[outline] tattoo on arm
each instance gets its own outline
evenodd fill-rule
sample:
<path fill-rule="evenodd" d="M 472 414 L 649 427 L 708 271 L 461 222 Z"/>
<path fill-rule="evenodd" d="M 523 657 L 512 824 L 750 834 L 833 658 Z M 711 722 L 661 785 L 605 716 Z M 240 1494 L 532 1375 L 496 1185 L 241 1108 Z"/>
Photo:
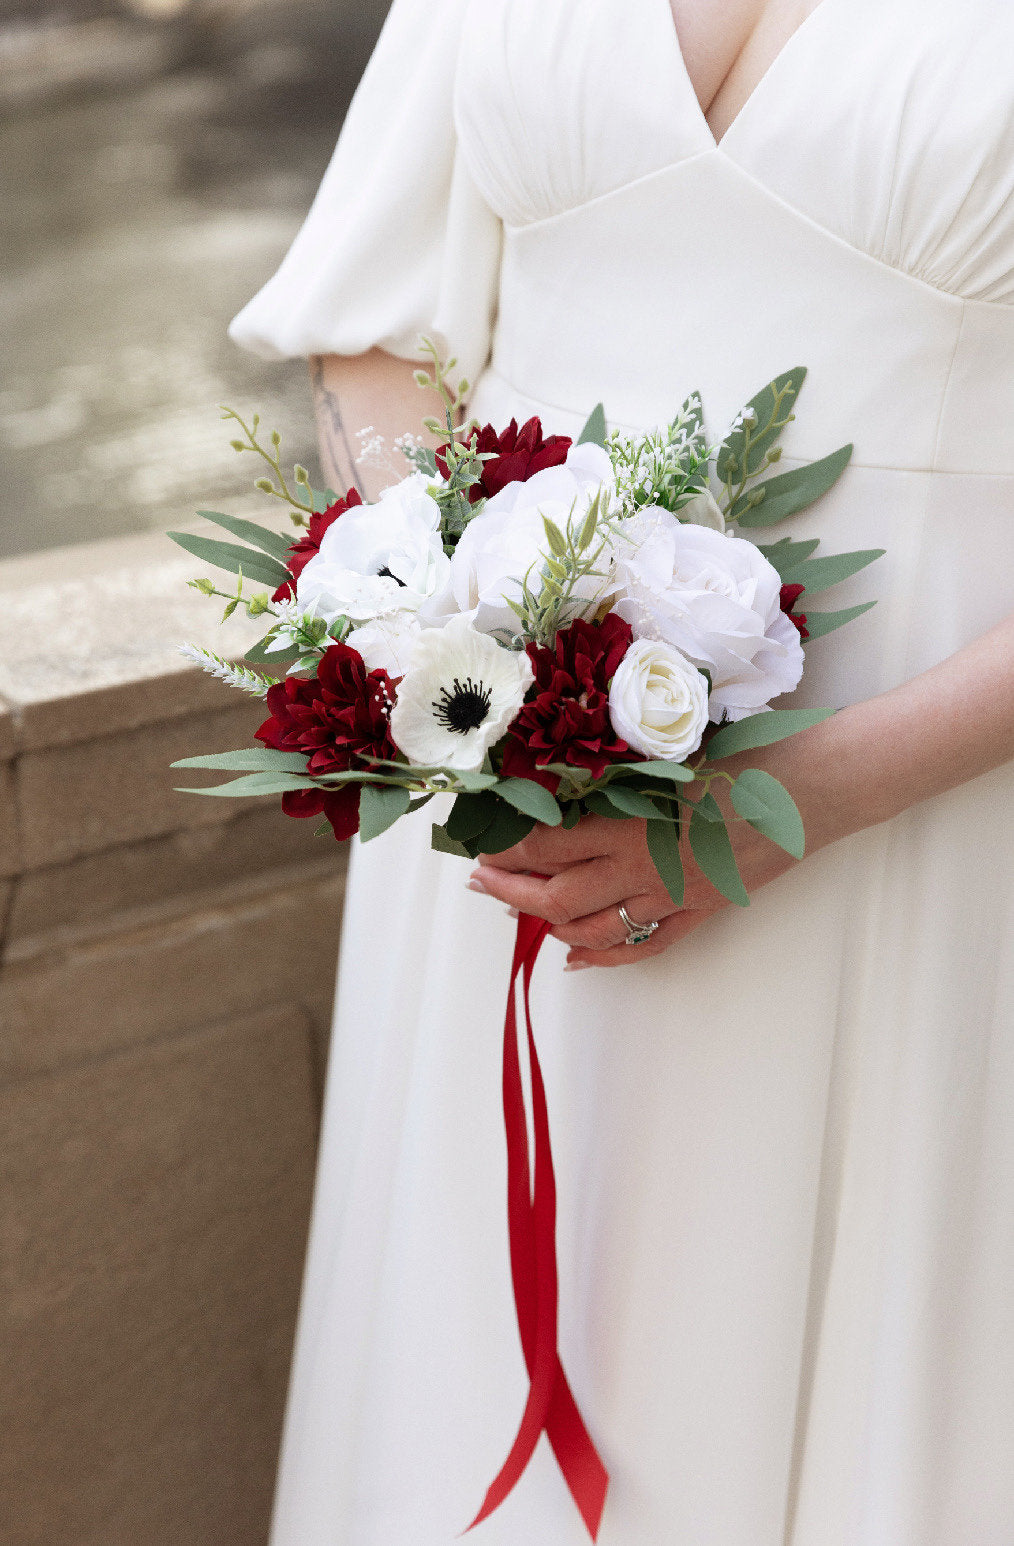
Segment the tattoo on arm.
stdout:
<path fill-rule="evenodd" d="M 311 376 L 322 468 L 327 483 L 340 493 L 353 485 L 365 499 L 366 492 L 359 474 L 337 395 L 326 385 L 322 356 L 314 356 L 311 363 Z"/>

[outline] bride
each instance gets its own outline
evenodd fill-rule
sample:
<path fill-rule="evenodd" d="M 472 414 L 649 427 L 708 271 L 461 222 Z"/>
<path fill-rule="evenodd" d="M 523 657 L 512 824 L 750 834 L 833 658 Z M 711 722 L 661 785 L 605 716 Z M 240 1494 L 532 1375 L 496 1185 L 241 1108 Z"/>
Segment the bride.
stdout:
<path fill-rule="evenodd" d="M 311 213 L 278 273 L 233 323 L 233 337 L 266 355 L 309 355 L 326 480 L 374 495 L 389 478 L 359 458 L 363 431 L 391 443 L 431 410 L 411 379 L 418 334 L 440 337 L 473 383 L 469 412 L 498 426 L 540 414 L 547 432 L 574 433 L 600 397 L 614 426 L 663 422 L 700 387 L 713 441 L 752 392 L 791 365 L 810 367 L 799 416 L 783 438 L 789 466 L 852 439 L 854 461 L 831 493 L 792 525 L 835 548 L 885 547 L 887 558 L 836 592 L 836 608 L 877 593 L 880 604 L 829 647 L 813 645 L 800 702 L 838 706 L 836 717 L 757 756 L 796 796 L 809 839 L 801 864 L 740 827 L 736 851 L 753 905 L 731 910 L 698 874 L 677 912 L 656 879 L 638 822 L 586 818 L 573 832 L 544 831 L 472 870 L 429 850 L 426 822 L 404 824 L 353 856 L 315 1211 L 275 1510 L 273 1546 L 449 1546 L 472 1516 L 511 1442 L 527 1391 L 508 1277 L 498 1059 L 514 906 L 554 924 L 535 979 L 535 1008 L 558 1165 L 562 1357 L 612 1481 L 600 1535 L 603 1546 L 1010 1546 L 1014 1519 L 1014 776 L 1014 439 L 1014 101 L 1014 9 L 1001 0 L 396 0 Z M 474 1537 L 493 1546 L 577 1546 L 587 1536 L 545 1444 L 513 1494 Z M 620 904 L 635 922 L 661 921 L 649 943 L 628 945 Z"/>

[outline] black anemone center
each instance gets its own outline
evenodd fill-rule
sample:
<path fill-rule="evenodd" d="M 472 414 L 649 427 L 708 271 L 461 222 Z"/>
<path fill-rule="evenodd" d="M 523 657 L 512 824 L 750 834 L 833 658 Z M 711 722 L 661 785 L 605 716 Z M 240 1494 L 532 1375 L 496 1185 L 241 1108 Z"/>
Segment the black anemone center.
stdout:
<path fill-rule="evenodd" d="M 390 578 L 403 588 L 405 588 L 405 582 L 392 572 L 390 568 L 385 565 L 377 571 L 378 577 L 383 577 Z"/>
<path fill-rule="evenodd" d="M 488 714 L 493 692 L 480 682 L 476 683 L 469 677 L 463 682 L 455 678 L 451 689 L 441 688 L 438 699 L 433 702 L 432 706 L 436 712 L 436 718 L 451 731 L 464 734 L 481 726 Z"/>

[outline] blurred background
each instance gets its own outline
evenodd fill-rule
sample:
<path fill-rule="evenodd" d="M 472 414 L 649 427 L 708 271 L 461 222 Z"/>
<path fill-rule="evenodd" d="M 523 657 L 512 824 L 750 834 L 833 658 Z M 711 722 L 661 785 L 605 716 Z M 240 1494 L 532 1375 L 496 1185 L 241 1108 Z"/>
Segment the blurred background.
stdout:
<path fill-rule="evenodd" d="M 304 215 L 334 144 L 345 111 L 389 4 L 385 0 L 2 0 L 0 6 L 0 330 L 4 348 L 0 400 L 0 558 L 49 547 L 179 524 L 210 499 L 238 509 L 247 480 L 217 413 L 218 403 L 259 408 L 266 423 L 279 427 L 288 459 L 313 462 L 304 364 L 265 365 L 238 351 L 225 337 L 226 323 L 276 266 Z"/>
<path fill-rule="evenodd" d="M 388 6 L 384 0 L 0 0 L 0 1039 L 0 1539 L 4 1546 L 265 1546 L 309 1213 L 348 849 L 281 815 L 277 799 L 203 800 L 175 788 L 204 779 L 171 771 L 173 759 L 249 744 L 264 707 L 184 662 L 181 640 L 239 655 L 264 628 L 238 614 L 222 629 L 219 610 L 186 584 L 203 567 L 163 536 L 205 506 L 269 513 L 217 412 L 224 401 L 282 431 L 284 457 L 315 466 L 305 362 L 261 363 L 226 340 L 227 321 L 273 271 L 305 214 Z"/>

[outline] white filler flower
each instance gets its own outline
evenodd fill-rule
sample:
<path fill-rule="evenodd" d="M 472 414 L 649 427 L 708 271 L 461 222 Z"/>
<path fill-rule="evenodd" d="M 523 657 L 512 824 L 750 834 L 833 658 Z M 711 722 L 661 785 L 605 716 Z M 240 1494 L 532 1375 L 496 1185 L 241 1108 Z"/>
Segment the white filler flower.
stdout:
<path fill-rule="evenodd" d="M 352 506 L 325 531 L 318 553 L 306 564 L 297 582 L 297 596 L 301 611 L 315 605 L 317 614 L 330 622 L 341 614 L 361 623 L 396 612 L 421 612 L 434 595 L 445 589 L 449 576 L 449 561 L 444 553 L 440 531 L 440 508 L 426 491 L 428 480 L 422 475 L 413 475 L 385 491 L 374 505 Z"/>
<path fill-rule="evenodd" d="M 611 722 L 618 735 L 637 751 L 650 757 L 680 762 L 698 749 L 709 720 L 707 680 L 693 663 L 670 644 L 645 638 L 633 641 L 617 669 L 610 686 L 609 709 Z"/>
<path fill-rule="evenodd" d="M 750 540 L 702 526 L 685 524 L 667 511 L 653 506 L 624 522 L 624 543 L 616 555 L 620 591 L 615 609 L 632 624 L 635 636 L 666 640 L 708 671 L 712 678 L 711 719 L 738 718 L 763 710 L 774 697 L 794 689 L 802 675 L 804 659 L 798 632 L 780 609 L 780 576 Z"/>
<path fill-rule="evenodd" d="M 570 517 L 579 523 L 601 486 L 612 491 L 616 479 L 607 452 L 590 442 L 570 448 L 565 464 L 544 469 L 525 482 L 509 483 L 490 500 L 461 536 L 451 562 L 451 584 L 446 610 L 471 614 L 478 629 L 486 633 L 501 630 L 514 635 L 519 620 L 504 598 L 521 601 L 521 583 L 531 570 L 531 584 L 538 589 L 538 576 L 548 551 L 543 515 L 564 529 Z M 589 576 L 578 585 L 574 595 L 589 605 L 573 615 L 591 615 L 609 592 L 602 580 Z"/>
<path fill-rule="evenodd" d="M 468 770 L 480 769 L 488 749 L 504 734 L 520 708 L 534 675 L 526 653 L 507 650 L 485 635 L 476 632 L 465 617 L 453 617 L 444 627 L 424 630 L 415 643 L 410 668 L 399 685 L 391 720 L 391 734 L 398 747 L 412 763 Z"/>

